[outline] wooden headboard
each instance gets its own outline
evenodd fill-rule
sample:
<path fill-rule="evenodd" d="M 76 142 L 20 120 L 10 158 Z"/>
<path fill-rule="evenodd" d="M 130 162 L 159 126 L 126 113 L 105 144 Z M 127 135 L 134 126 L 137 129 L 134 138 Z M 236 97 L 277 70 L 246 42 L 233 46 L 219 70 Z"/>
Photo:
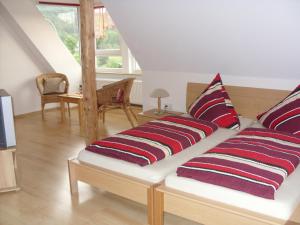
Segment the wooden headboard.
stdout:
<path fill-rule="evenodd" d="M 265 111 L 276 104 L 290 93 L 290 91 L 277 90 L 257 88 L 242 87 L 234 86 L 225 86 L 226 89 L 237 112 L 239 114 L 245 117 L 255 119 L 257 115 Z M 208 84 L 200 83 L 188 83 L 187 87 L 186 106 L 188 111 L 189 107 L 194 101 L 202 92 L 206 88 Z"/>

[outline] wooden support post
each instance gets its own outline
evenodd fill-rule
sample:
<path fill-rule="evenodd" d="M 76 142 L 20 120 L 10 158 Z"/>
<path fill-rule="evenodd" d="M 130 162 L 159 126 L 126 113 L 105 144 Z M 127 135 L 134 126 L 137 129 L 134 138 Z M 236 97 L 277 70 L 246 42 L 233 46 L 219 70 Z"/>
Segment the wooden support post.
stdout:
<path fill-rule="evenodd" d="M 95 60 L 95 51 L 94 28 L 94 0 L 80 0 L 80 10 L 81 32 L 81 54 L 82 70 L 83 92 L 84 105 L 85 117 L 85 125 L 86 127 L 85 132 L 86 140 L 86 144 L 89 144 L 97 139 L 97 108 L 96 85 Z"/>

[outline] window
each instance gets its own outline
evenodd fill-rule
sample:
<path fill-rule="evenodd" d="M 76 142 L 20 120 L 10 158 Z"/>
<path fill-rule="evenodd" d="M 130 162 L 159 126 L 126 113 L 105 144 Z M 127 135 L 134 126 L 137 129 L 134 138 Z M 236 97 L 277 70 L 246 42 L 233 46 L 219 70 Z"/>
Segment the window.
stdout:
<path fill-rule="evenodd" d="M 78 11 L 78 7 L 74 6 L 49 5 L 46 4 L 41 4 L 37 6 L 39 10 L 43 15 L 47 21 L 51 24 L 58 34 L 60 38 L 69 50 L 76 60 L 80 63 L 80 41 Z"/>
<path fill-rule="evenodd" d="M 131 73 L 140 72 L 141 70 L 138 64 L 132 55 L 126 44 L 119 33 L 115 25 L 105 7 L 98 7 L 94 9 L 95 27 L 95 42 L 96 50 L 95 48 L 96 62 L 96 72 L 101 72 L 108 73 L 112 72 L 123 73 Z M 80 63 L 80 43 L 79 20 L 79 8 L 76 6 L 40 4 L 39 3 L 38 8 L 45 18 L 54 28 L 65 45 L 69 50 L 76 60 Z"/>
<path fill-rule="evenodd" d="M 138 64 L 132 56 L 126 44 L 119 33 L 113 21 L 107 11 L 103 6 L 99 8 L 95 8 L 94 12 L 95 14 L 94 19 L 95 17 L 94 25 L 95 23 L 96 59 L 96 67 L 97 71 L 102 72 L 128 72 L 126 73 L 135 72 L 140 70 Z"/>

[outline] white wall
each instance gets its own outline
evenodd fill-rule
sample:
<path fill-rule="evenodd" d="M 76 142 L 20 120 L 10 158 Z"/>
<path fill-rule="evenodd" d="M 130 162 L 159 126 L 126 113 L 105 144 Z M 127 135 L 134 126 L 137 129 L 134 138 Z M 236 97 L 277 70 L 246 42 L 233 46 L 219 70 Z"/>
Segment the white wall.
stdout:
<path fill-rule="evenodd" d="M 22 114 L 27 112 L 36 111 L 40 109 L 40 99 L 36 87 L 34 80 L 35 76 L 41 73 L 43 69 L 38 65 L 34 61 L 31 54 L 29 53 L 15 37 L 15 36 L 5 22 L 4 22 L 2 17 L 0 15 L 0 85 L 0 89 L 6 89 L 13 97 L 15 114 Z"/>
<path fill-rule="evenodd" d="M 300 80 L 300 0 L 192 0 L 188 1 L 172 0 L 128 0 L 124 1 L 112 0 L 103 0 L 104 5 L 108 8 L 124 39 L 139 63 L 143 71 L 144 91 L 144 103 L 146 109 L 153 103 L 148 97 L 149 91 L 157 87 L 162 87 L 168 89 L 173 97 L 169 99 L 173 105 L 175 109 L 183 109 L 183 96 L 185 96 L 185 87 L 187 79 L 200 82 L 207 81 L 218 72 L 222 73 L 226 84 L 231 84 L 269 88 L 286 89 L 293 89 Z"/>
<path fill-rule="evenodd" d="M 81 68 L 69 51 L 64 45 L 50 25 L 39 12 L 32 0 L 0 0 L 0 15 L 3 26 L 0 27 L 2 35 L 0 36 L 1 48 L 1 65 L 0 70 L 1 88 L 7 89 L 14 97 L 16 115 L 39 110 L 39 106 L 40 102 L 38 93 L 35 84 L 35 77 L 40 74 L 54 71 L 66 74 L 70 82 L 70 92 L 77 91 L 81 80 Z M 50 104 L 50 108 L 56 106 L 55 104 Z"/>
<path fill-rule="evenodd" d="M 216 74 L 204 74 L 176 72 L 152 71 L 143 71 L 143 88 L 144 110 L 150 109 L 157 106 L 157 100 L 149 97 L 152 90 L 156 88 L 164 88 L 169 92 L 170 96 L 166 98 L 162 99 L 162 104 L 166 103 L 171 104 L 171 109 L 183 112 L 185 112 L 186 108 L 186 92 L 187 82 L 197 82 L 210 83 Z M 235 76 L 231 75 L 221 74 L 224 85 L 229 84 L 235 86 L 255 87 L 260 88 L 272 87 L 272 89 L 292 90 L 300 83 L 300 79 L 289 79 L 285 78 L 279 79 L 275 78 L 271 79 L 269 78 L 255 77 Z"/>

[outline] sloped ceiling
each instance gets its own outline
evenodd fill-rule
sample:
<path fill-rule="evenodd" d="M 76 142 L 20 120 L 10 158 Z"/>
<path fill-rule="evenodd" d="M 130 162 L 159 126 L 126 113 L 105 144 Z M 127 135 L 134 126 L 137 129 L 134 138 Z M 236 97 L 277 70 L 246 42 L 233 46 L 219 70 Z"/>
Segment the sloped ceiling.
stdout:
<path fill-rule="evenodd" d="M 108 9 L 128 45 L 144 71 L 167 71 L 199 73 L 210 73 L 219 72 L 235 76 L 247 76 L 283 78 L 300 79 L 300 0 L 191 0 L 187 1 L 171 0 L 102 0 L 104 4 Z"/>
<path fill-rule="evenodd" d="M 37 9 L 31 0 L 24 0 L 20 2 L 16 0 L 0 0 L 0 8 L 3 15 L 9 23 L 13 26 L 14 30 L 20 36 L 19 38 L 24 40 L 24 45 L 29 47 L 34 54 L 38 57 L 43 58 L 45 63 L 51 68 L 55 71 L 67 74 L 78 80 L 81 74 L 81 67 L 67 49 L 59 38 L 57 34 Z"/>

